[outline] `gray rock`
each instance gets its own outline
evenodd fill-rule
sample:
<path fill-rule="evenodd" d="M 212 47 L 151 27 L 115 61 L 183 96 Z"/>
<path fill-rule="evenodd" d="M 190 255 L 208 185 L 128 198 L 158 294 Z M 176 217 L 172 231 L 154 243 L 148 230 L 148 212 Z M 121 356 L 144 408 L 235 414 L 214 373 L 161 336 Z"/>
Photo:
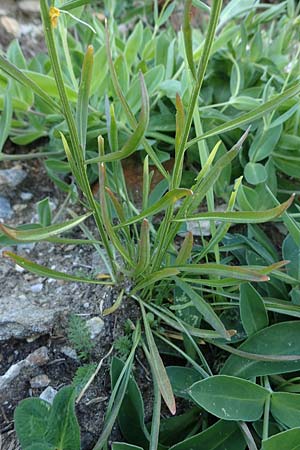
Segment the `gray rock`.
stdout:
<path fill-rule="evenodd" d="M 17 186 L 26 178 L 27 174 L 25 171 L 17 167 L 13 168 L 0 170 L 0 186 L 3 187 L 15 187 Z"/>
<path fill-rule="evenodd" d="M 40 395 L 39 397 L 43 400 L 51 404 L 52 404 L 55 397 L 58 391 L 50 386 L 48 386 Z"/>
<path fill-rule="evenodd" d="M 64 346 L 61 348 L 61 352 L 66 356 L 74 360 L 78 361 L 78 356 L 75 350 L 75 349 L 72 348 L 68 346 Z"/>
<path fill-rule="evenodd" d="M 13 210 L 9 201 L 6 197 L 0 196 L 0 220 L 3 219 L 10 219 L 13 215 L 14 214 Z"/>
<path fill-rule="evenodd" d="M 29 16 L 33 14 L 34 14 L 38 15 L 40 10 L 39 5 L 39 1 L 37 0 L 23 0 L 18 2 L 18 6 L 21 11 L 25 14 Z"/>
<path fill-rule="evenodd" d="M 48 348 L 45 346 L 39 348 L 26 357 L 26 364 L 28 364 L 31 366 L 40 366 L 38 367 L 45 365 L 49 360 Z"/>
<path fill-rule="evenodd" d="M 31 379 L 30 382 L 31 387 L 36 389 L 40 388 L 44 388 L 48 386 L 50 382 L 50 381 L 49 377 L 45 374 L 40 374 Z"/>
<path fill-rule="evenodd" d="M 88 326 L 90 333 L 91 339 L 95 339 L 102 331 L 104 327 L 104 321 L 99 317 L 95 317 L 91 319 L 89 319 L 86 323 L 87 327 Z"/>
<path fill-rule="evenodd" d="M 43 308 L 32 303 L 25 297 L 18 298 L 1 296 L 0 299 L 0 342 L 13 338 L 23 339 L 27 337 L 31 337 L 35 335 L 41 335 L 50 333 L 57 315 L 57 311 L 51 309 Z"/>

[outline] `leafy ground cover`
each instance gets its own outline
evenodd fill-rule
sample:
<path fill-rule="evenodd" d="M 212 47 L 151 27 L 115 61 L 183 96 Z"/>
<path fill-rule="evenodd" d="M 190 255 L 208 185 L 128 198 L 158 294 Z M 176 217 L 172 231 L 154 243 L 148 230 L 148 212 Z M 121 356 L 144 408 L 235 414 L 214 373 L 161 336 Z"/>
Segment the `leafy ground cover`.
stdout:
<path fill-rule="evenodd" d="M 0 224 L 2 245 L 38 242 L 54 245 L 94 246 L 104 266 L 101 274 L 68 273 L 50 268 L 8 250 L 3 254 L 27 271 L 53 279 L 113 287 L 117 293 L 116 301 L 100 313 L 104 316 L 113 316 L 121 305 L 126 315 L 126 304 L 134 301 L 139 312 L 135 321 L 129 312 L 124 336 L 113 344 L 119 355 L 108 352 L 110 363 L 111 393 L 99 435 L 89 448 L 138 449 L 213 449 L 226 450 L 294 448 L 300 437 L 299 417 L 299 269 L 298 176 L 299 81 L 298 4 L 289 0 L 275 5 L 232 0 L 224 6 L 217 0 L 208 5 L 200 1 L 147 3 L 131 11 L 124 6 L 118 10 L 118 2 L 106 2 L 100 14 L 90 2 L 77 0 L 55 5 L 39 1 L 48 53 L 26 61 L 17 41 L 0 58 L 2 91 L 1 148 L 8 136 L 14 144 L 26 145 L 42 137 L 50 137 L 42 152 L 23 155 L 2 153 L 2 161 L 43 158 L 48 175 L 66 195 L 61 209 L 53 221 L 48 200 L 39 204 L 39 223 L 16 227 Z M 23 450 L 81 449 L 80 430 L 76 417 L 75 405 L 91 384 L 103 364 L 102 358 L 98 365 L 84 364 L 78 371 L 71 386 L 64 386 L 57 394 L 52 405 L 38 398 L 25 399 L 15 410 L 15 429 Z M 144 401 L 135 378 L 135 360 L 140 352 L 152 378 L 151 416 L 146 418 Z M 83 361 L 88 361 L 93 348 L 84 322 L 71 318 L 69 337 Z M 124 173 L 124 161 L 131 159 L 141 166 L 142 176 L 140 200 L 135 204 Z M 182 29 L 178 31 L 168 23 L 176 7 L 182 8 Z M 110 436 L 116 422 L 120 428 L 122 442 L 111 442 Z M 201 18 L 201 26 L 191 27 L 191 16 L 197 12 Z M 209 234 L 204 236 L 202 222 L 209 221 Z M 80 237 L 70 234 L 76 227 L 82 229 Z M 280 245 L 271 241 L 275 229 Z M 153 172 L 161 174 L 153 187 Z"/>

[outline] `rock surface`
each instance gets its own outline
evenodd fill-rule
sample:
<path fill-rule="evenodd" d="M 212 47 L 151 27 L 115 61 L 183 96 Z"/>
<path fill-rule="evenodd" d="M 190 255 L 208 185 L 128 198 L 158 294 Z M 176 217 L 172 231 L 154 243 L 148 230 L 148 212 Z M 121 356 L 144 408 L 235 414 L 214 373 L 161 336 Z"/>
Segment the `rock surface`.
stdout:
<path fill-rule="evenodd" d="M 54 323 L 57 313 L 55 310 L 40 307 L 29 301 L 24 294 L 18 297 L 0 297 L 0 342 L 13 338 L 22 339 L 28 337 L 50 333 Z"/>

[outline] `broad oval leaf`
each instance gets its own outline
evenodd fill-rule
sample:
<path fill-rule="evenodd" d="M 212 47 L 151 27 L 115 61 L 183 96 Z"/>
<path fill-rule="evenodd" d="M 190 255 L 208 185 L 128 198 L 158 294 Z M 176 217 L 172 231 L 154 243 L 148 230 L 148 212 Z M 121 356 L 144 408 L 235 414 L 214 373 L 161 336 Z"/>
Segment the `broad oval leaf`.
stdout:
<path fill-rule="evenodd" d="M 273 436 L 268 439 L 263 441 L 262 446 L 262 450 L 300 450 L 300 428 L 295 428 L 290 430 L 282 432 Z"/>
<path fill-rule="evenodd" d="M 266 169 L 264 165 L 260 163 L 248 162 L 245 167 L 244 172 L 245 177 L 248 183 L 255 185 L 262 183 L 266 181 L 268 177 L 268 174 Z"/>
<path fill-rule="evenodd" d="M 176 445 L 172 446 L 170 450 L 226 450 L 224 449 L 233 450 L 244 450 L 246 446 L 243 436 L 237 424 L 232 421 L 225 421 L 221 420 L 202 432 L 184 440 Z"/>
<path fill-rule="evenodd" d="M 290 360 L 284 359 L 281 361 L 259 361 L 245 358 L 235 355 L 231 355 L 227 360 L 221 371 L 222 374 L 237 376 L 243 378 L 249 378 L 257 376 L 286 373 L 296 371 L 300 369 L 300 321 L 290 321 L 275 324 L 260 331 L 247 339 L 238 349 L 246 352 L 270 356 L 275 355 L 280 358 L 280 355 L 290 356 L 298 359 Z"/>
<path fill-rule="evenodd" d="M 188 391 L 191 385 L 198 381 L 199 381 L 200 375 L 198 371 L 194 369 L 189 367 L 174 366 L 165 367 L 172 386 L 173 391 L 175 396 L 184 398 L 189 400 L 190 398 Z"/>
<path fill-rule="evenodd" d="M 26 448 L 30 445 L 36 442 L 43 443 L 49 419 L 51 406 L 50 404 L 38 398 L 29 398 L 20 402 L 16 409 L 14 414 L 15 428 L 18 438 L 22 448 Z"/>
<path fill-rule="evenodd" d="M 46 442 L 55 446 L 59 450 L 80 450 L 80 431 L 78 422 L 75 413 L 75 403 L 76 391 L 74 387 L 70 386 L 66 386 L 61 389 L 55 397 L 53 403 L 50 413 L 47 432 L 45 436 Z"/>
<path fill-rule="evenodd" d="M 200 406 L 212 414 L 224 420 L 231 420 L 254 421 L 259 419 L 262 415 L 265 401 L 270 394 L 268 390 L 249 381 L 230 376 L 216 375 L 200 381 L 191 386 L 190 391 L 191 398 Z"/>
<path fill-rule="evenodd" d="M 300 425 L 300 396 L 299 394 L 280 392 L 273 392 L 271 398 L 271 412 L 274 418 L 279 422 L 290 428 L 296 427 Z"/>

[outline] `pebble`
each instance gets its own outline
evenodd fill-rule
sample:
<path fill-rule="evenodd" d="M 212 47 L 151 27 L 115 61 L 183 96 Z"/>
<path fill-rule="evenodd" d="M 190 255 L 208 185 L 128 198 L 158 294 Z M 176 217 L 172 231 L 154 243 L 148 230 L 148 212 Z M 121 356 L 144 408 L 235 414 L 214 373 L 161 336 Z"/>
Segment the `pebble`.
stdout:
<path fill-rule="evenodd" d="M 75 349 L 72 348 L 68 346 L 64 346 L 61 348 L 61 352 L 66 356 L 72 359 L 77 361 L 78 360 L 78 356 L 75 350 Z"/>
<path fill-rule="evenodd" d="M 34 351 L 34 352 L 27 356 L 26 360 L 29 365 L 36 366 L 41 366 L 46 364 L 49 360 L 48 348 L 45 346 L 43 346 Z"/>
<path fill-rule="evenodd" d="M 50 386 L 49 386 L 40 394 L 39 398 L 49 403 L 50 404 L 52 404 L 55 397 L 58 391 L 52 387 Z"/>
<path fill-rule="evenodd" d="M 26 365 L 26 361 L 22 360 L 17 363 L 12 365 L 4 374 L 5 375 L 0 376 L 0 391 L 6 389 L 13 380 L 19 375 L 21 371 Z"/>
<path fill-rule="evenodd" d="M 0 196 L 0 219 L 10 219 L 13 215 L 14 214 L 13 210 L 9 201 L 6 197 Z"/>
<path fill-rule="evenodd" d="M 30 380 L 30 384 L 32 388 L 36 388 L 36 389 L 40 388 L 44 388 L 48 386 L 50 382 L 50 381 L 49 377 L 45 374 L 41 374 L 36 376 Z"/>
<path fill-rule="evenodd" d="M 0 170 L 0 186 L 11 187 L 15 187 L 17 186 L 26 178 L 27 174 L 23 169 L 18 168 L 14 167 L 16 168 L 6 169 Z"/>
<path fill-rule="evenodd" d="M 28 201 L 32 199 L 33 198 L 33 194 L 29 192 L 21 192 L 20 194 L 20 198 L 24 201 Z"/>
<path fill-rule="evenodd" d="M 18 22 L 14 18 L 6 16 L 4 16 L 0 18 L 0 25 L 2 28 L 2 33 L 6 35 L 4 40 L 7 41 L 11 39 L 18 38 L 20 35 L 20 27 Z"/>
<path fill-rule="evenodd" d="M 30 289 L 32 293 L 40 293 L 43 289 L 43 285 L 42 283 L 38 283 L 33 285 L 30 287 Z"/>
<path fill-rule="evenodd" d="M 91 319 L 89 319 L 86 323 L 87 327 L 89 328 L 90 334 L 91 339 L 95 339 L 102 331 L 104 327 L 104 321 L 99 317 L 95 317 Z"/>

